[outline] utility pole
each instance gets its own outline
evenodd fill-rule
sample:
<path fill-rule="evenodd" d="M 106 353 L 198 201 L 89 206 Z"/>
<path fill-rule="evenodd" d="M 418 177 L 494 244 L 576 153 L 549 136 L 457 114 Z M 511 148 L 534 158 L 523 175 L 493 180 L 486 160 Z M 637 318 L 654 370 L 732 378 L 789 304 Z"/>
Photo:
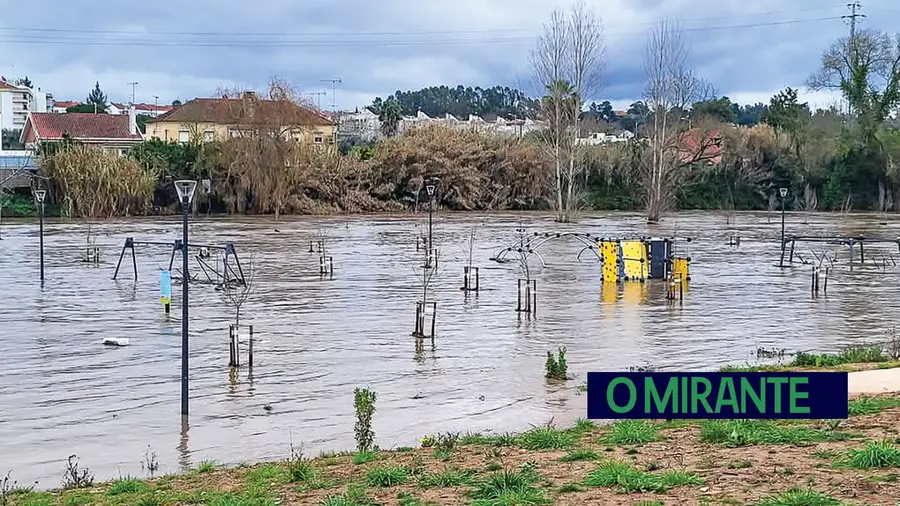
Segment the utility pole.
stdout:
<path fill-rule="evenodd" d="M 856 30 L 857 18 L 864 18 L 867 16 L 858 12 L 862 7 L 858 0 L 854 0 L 852 3 L 848 3 L 847 6 L 851 14 L 842 16 L 841 18 L 849 21 L 850 32 L 848 42 L 848 50 L 851 62 L 851 66 L 855 68 L 858 58 L 858 45 L 856 41 Z M 848 114 L 852 114 L 852 106 L 848 100 L 847 104 Z"/>
<path fill-rule="evenodd" d="M 135 88 L 137 84 L 140 84 L 137 82 L 130 82 L 126 84 L 130 85 L 132 88 L 132 98 L 131 103 L 134 104 L 135 102 Z"/>
<path fill-rule="evenodd" d="M 332 83 L 332 111 L 336 113 L 336 101 L 335 92 L 336 84 L 342 83 L 341 78 L 337 78 L 333 79 L 324 79 L 320 82 L 328 82 Z"/>

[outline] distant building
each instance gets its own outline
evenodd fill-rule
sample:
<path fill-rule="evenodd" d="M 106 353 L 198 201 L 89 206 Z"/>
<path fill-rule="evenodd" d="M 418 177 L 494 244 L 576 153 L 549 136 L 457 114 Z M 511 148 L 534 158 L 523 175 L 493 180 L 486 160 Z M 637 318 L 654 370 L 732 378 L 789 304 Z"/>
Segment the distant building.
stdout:
<path fill-rule="evenodd" d="M 81 105 L 81 102 L 71 101 L 55 101 L 52 106 L 51 112 L 58 113 L 66 113 L 68 108 L 76 106 Z"/>
<path fill-rule="evenodd" d="M 576 141 L 581 145 L 598 145 L 623 142 L 626 142 L 634 137 L 633 133 L 624 129 L 622 132 L 615 134 L 611 134 L 600 132 L 593 132 L 586 138 L 580 138 Z"/>
<path fill-rule="evenodd" d="M 147 115 L 155 118 L 172 110 L 174 107 L 170 105 L 164 105 L 141 103 L 135 103 L 134 108 L 137 115 Z M 107 113 L 112 114 L 127 114 L 128 112 L 129 104 L 117 103 L 109 103 L 107 109 Z"/>
<path fill-rule="evenodd" d="M 402 116 L 398 126 L 398 133 L 402 134 L 419 127 L 433 125 L 437 125 L 457 129 L 472 129 L 485 133 L 492 133 L 519 137 L 541 128 L 543 124 L 530 119 L 513 119 L 495 115 L 488 115 L 482 116 L 470 115 L 464 120 L 449 114 L 439 117 L 431 117 L 420 111 L 415 116 Z M 354 136 L 369 140 L 373 140 L 381 137 L 381 123 L 376 115 L 366 110 L 361 112 L 345 113 L 341 114 L 338 129 L 338 136 Z"/>
<path fill-rule="evenodd" d="M 210 98 L 197 98 L 148 121 L 146 128 L 148 138 L 152 138 L 180 142 L 225 140 L 229 138 L 252 134 L 253 126 L 266 117 L 276 117 L 288 126 L 291 134 L 297 140 L 305 140 L 314 144 L 332 144 L 334 139 L 334 123 L 316 111 L 297 104 L 285 105 L 285 103 L 256 98 L 255 94 L 249 93 L 243 98 L 216 99 Z"/>
<path fill-rule="evenodd" d="M 48 108 L 48 95 L 52 106 L 52 97 L 38 88 L 34 89 L 23 86 L 17 86 L 4 80 L 0 79 L 0 128 L 5 129 L 16 130 L 23 129 L 29 112 L 46 112 Z"/>
<path fill-rule="evenodd" d="M 129 149 L 142 142 L 144 138 L 136 126 L 136 114 L 132 110 L 130 114 L 122 115 L 83 113 L 30 113 L 20 140 L 29 149 L 35 149 L 40 142 L 58 142 L 67 137 L 84 144 L 123 154 Z"/>

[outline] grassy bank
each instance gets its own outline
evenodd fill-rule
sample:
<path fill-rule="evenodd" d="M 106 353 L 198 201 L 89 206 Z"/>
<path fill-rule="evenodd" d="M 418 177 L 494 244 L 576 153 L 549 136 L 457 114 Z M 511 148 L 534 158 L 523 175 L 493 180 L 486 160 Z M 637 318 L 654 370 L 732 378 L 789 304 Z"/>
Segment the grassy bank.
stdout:
<path fill-rule="evenodd" d="M 837 353 L 828 353 L 820 354 L 800 352 L 796 354 L 790 362 L 779 364 L 757 365 L 732 365 L 721 367 L 720 372 L 776 372 L 799 371 L 830 371 L 851 372 L 876 369 L 886 369 L 900 367 L 900 350 L 897 343 L 891 343 L 885 346 L 881 345 L 873 346 L 856 346 L 848 347 Z"/>
<path fill-rule="evenodd" d="M 765 506 L 864 504 L 891 504 L 889 497 L 900 497 L 900 449 L 897 445 L 900 426 L 900 394 L 853 398 L 848 421 L 717 421 L 683 422 L 623 421 L 603 428 L 582 420 L 569 430 L 543 426 L 521 434 L 479 435 L 442 434 L 423 438 L 423 447 L 354 453 L 326 454 L 310 459 L 297 452 L 287 461 L 224 468 L 207 461 L 188 473 L 145 480 L 127 478 L 112 482 L 47 492 L 16 490 L 3 492 L 0 504 L 21 506 L 140 505 L 273 506 L 279 504 L 343 506 L 364 505 L 447 505 L 470 504 L 482 506 L 521 505 L 641 505 L 686 504 L 754 504 Z"/>

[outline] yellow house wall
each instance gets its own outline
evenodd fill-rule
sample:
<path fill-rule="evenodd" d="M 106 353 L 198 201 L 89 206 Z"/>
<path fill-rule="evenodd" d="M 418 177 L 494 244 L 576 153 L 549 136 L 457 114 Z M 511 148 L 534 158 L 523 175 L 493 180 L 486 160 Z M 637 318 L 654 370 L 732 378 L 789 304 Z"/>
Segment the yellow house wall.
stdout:
<path fill-rule="evenodd" d="M 146 138 L 177 142 L 181 131 L 188 131 L 190 136 L 199 135 L 201 140 L 206 140 L 206 132 L 211 132 L 215 140 L 224 140 L 228 139 L 229 126 L 210 123 L 204 123 L 188 124 L 176 122 L 164 122 L 148 123 L 146 127 Z M 302 127 L 298 133 L 299 140 L 312 143 L 317 133 L 322 135 L 324 145 L 333 142 L 334 126 L 319 126 L 312 128 Z"/>

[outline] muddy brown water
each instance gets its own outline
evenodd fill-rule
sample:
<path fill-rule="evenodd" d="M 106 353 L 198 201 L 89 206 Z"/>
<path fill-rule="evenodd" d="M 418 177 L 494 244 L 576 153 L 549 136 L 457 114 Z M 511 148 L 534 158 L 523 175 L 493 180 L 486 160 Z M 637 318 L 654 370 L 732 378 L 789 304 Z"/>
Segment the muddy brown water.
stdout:
<path fill-rule="evenodd" d="M 826 297 L 811 298 L 809 266 L 778 269 L 780 222 L 778 213 L 739 213 L 730 225 L 721 213 L 681 213 L 649 227 L 638 214 L 595 213 L 565 227 L 540 214 L 437 214 L 433 236 L 442 253 L 429 296 L 438 302 L 436 345 L 417 352 L 412 336 L 415 303 L 421 292 L 416 266 L 422 264 L 415 237 L 427 229 L 427 216 L 310 218 L 193 218 L 190 243 L 222 244 L 233 241 L 246 269 L 252 261 L 255 288 L 242 310 L 242 323 L 254 325 L 257 341 L 254 371 L 229 372 L 227 330 L 234 311 L 213 285 L 191 285 L 191 415 L 186 428 L 180 418 L 180 285 L 173 286 L 173 313 L 166 318 L 159 300 L 159 269 L 168 265 L 168 247 L 139 247 L 137 283 L 126 255 L 118 282 L 111 279 L 124 239 L 172 241 L 181 234 L 180 218 L 105 221 L 94 225 L 103 260 L 99 266 L 82 263 L 87 224 L 45 221 L 46 282 L 40 287 L 37 223 L 5 221 L 0 230 L 0 282 L 5 293 L 0 312 L 0 472 L 11 471 L 20 484 L 38 481 L 39 489 L 59 486 L 67 455 L 76 454 L 100 479 L 145 475 L 141 465 L 148 451 L 155 452 L 163 474 L 210 461 L 230 463 L 287 457 L 292 442 L 309 454 L 353 447 L 353 388 L 367 386 L 378 394 L 374 426 L 378 444 L 384 448 L 415 444 L 421 435 L 442 431 L 514 431 L 551 420 L 585 415 L 575 389 L 589 371 L 620 370 L 648 364 L 669 369 L 704 370 L 751 360 L 757 346 L 828 351 L 844 345 L 881 340 L 894 321 L 899 267 L 878 268 L 869 262 L 849 273 L 847 250 L 836 246 L 802 245 L 797 249 L 804 259 L 824 250 L 839 252 Z M 594 235 L 691 235 L 692 279 L 682 305 L 668 306 L 660 281 L 603 288 L 596 258 L 572 240 L 552 240 L 539 249 L 547 265 L 533 262 L 532 273 L 538 284 L 538 317 L 530 322 L 515 312 L 517 266 L 488 260 L 500 249 L 515 242 L 520 225 L 530 232 L 584 232 Z M 900 220 L 891 215 L 787 215 L 788 233 L 900 236 Z M 460 291 L 466 237 L 472 226 L 478 226 L 473 263 L 481 268 L 481 293 L 467 296 Z M 542 374 L 547 350 L 566 345 L 572 379 L 565 386 L 547 383 Z M 319 229 L 328 229 L 327 246 L 334 258 L 334 279 L 320 280 L 316 254 L 307 252 Z M 889 255 L 900 262 L 895 246 L 865 248 L 868 255 Z M 112 348 L 101 345 L 102 338 L 128 338 L 131 346 Z M 726 245 L 733 232 L 741 236 L 739 248 Z"/>

